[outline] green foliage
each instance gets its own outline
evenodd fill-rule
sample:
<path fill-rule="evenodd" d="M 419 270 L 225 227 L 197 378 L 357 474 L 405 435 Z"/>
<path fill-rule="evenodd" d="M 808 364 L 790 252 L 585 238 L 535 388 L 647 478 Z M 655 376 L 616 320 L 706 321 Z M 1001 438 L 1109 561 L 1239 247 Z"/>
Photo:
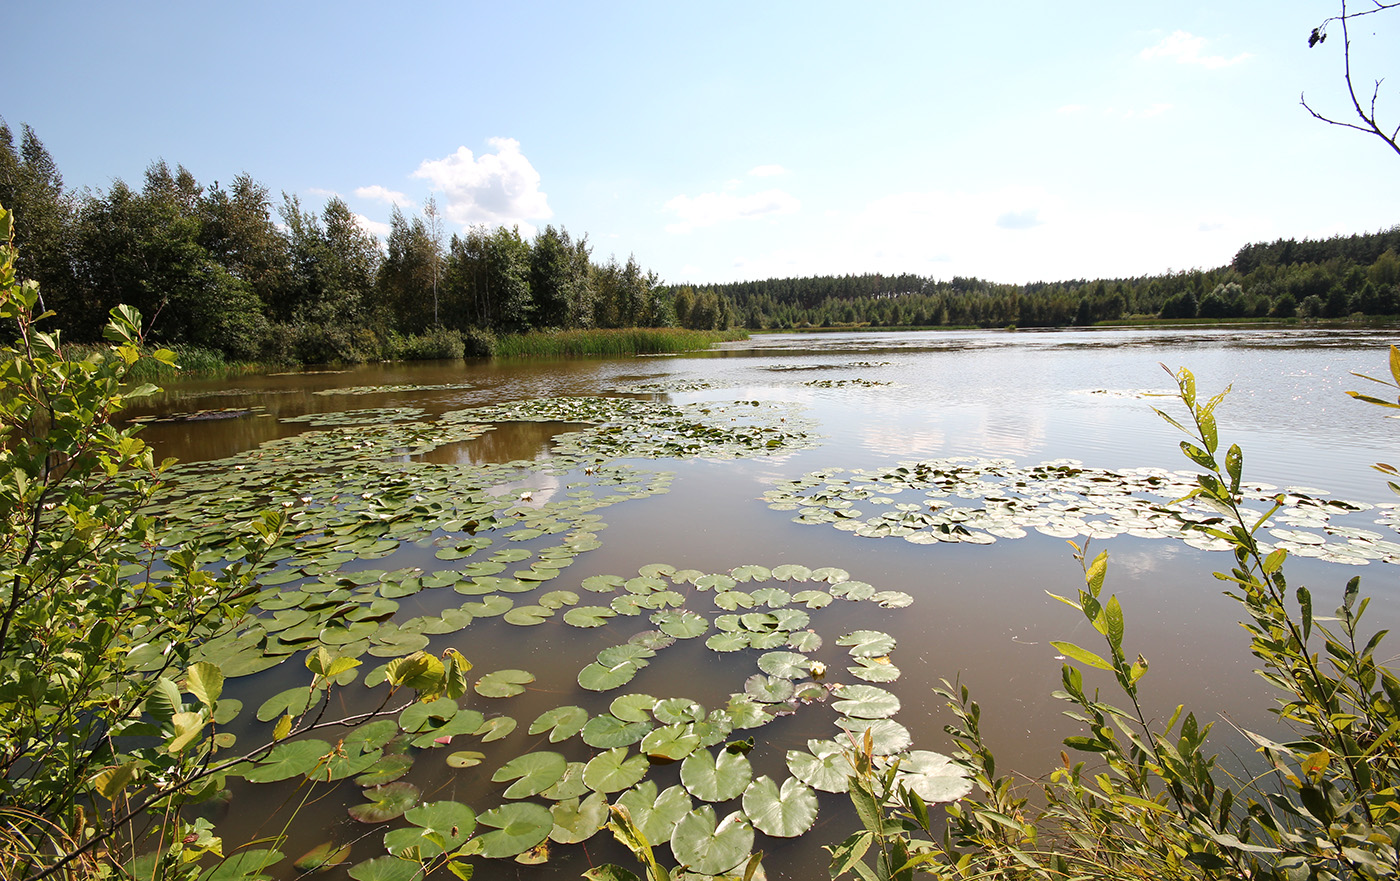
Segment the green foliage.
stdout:
<path fill-rule="evenodd" d="M 719 342 L 748 338 L 744 332 L 695 331 L 672 328 L 631 328 L 586 330 L 508 335 L 496 340 L 495 356 L 502 357 L 614 357 L 641 354 L 663 354 L 704 350 Z"/>
<path fill-rule="evenodd" d="M 851 873 L 863 879 L 912 878 L 915 868 L 946 878 L 1255 878 L 1288 881 L 1306 878 L 1392 878 L 1400 869 L 1400 744 L 1400 681 L 1375 655 L 1386 630 L 1364 637 L 1359 626 L 1367 606 L 1355 577 L 1346 584 L 1334 619 L 1315 615 L 1311 591 L 1286 583 L 1283 548 L 1265 552 L 1255 535 L 1279 507 L 1258 515 L 1241 507 L 1243 453 L 1237 445 L 1221 450 L 1215 411 L 1225 392 L 1201 401 L 1192 374 L 1184 368 L 1173 374 L 1187 419 L 1157 412 L 1190 437 L 1180 447 L 1201 472 L 1188 497 L 1207 503 L 1219 514 L 1197 528 L 1232 548 L 1235 567 L 1217 576 L 1243 608 L 1259 675 L 1279 692 L 1277 715 L 1295 733 L 1285 743 L 1247 731 L 1269 771 L 1254 777 L 1230 774 L 1205 747 L 1210 727 L 1180 706 L 1164 725 L 1151 722 L 1138 699 L 1149 662 L 1126 648 L 1125 614 L 1116 595 L 1104 596 L 1109 556 L 1074 548 L 1085 573 L 1078 597 L 1054 597 L 1079 612 L 1104 641 L 1101 651 L 1068 642 L 1053 643 L 1072 663 L 1063 665 L 1061 698 L 1084 731 L 1064 741 L 1071 751 L 1093 757 L 1088 761 L 1062 753 L 1062 764 L 1042 783 L 1037 801 L 1017 792 L 1010 776 L 1000 774 L 980 729 L 980 709 L 966 688 L 947 684 L 939 691 L 958 720 L 946 729 L 960 745 L 959 758 L 975 781 L 977 793 L 947 806 L 945 831 L 936 838 L 924 799 L 878 769 L 867 747 L 854 750 L 849 794 L 865 829 L 832 849 L 832 877 Z M 1085 684 L 1082 666 L 1110 673 L 1125 704 L 1109 704 Z M 1391 349 L 1391 379 L 1375 381 L 1400 388 L 1400 350 Z M 1372 403 L 1396 408 L 1390 401 L 1352 393 Z"/>
<path fill-rule="evenodd" d="M 146 513 L 171 463 L 156 463 L 134 428 L 119 430 L 110 423 L 128 399 L 153 393 L 155 386 L 129 384 L 143 357 L 173 369 L 177 354 L 165 349 L 143 356 L 139 313 L 127 306 L 113 308 L 107 332 L 112 345 L 78 358 L 40 325 L 38 284 L 16 280 L 11 212 L 0 210 L 0 317 L 16 341 L 0 351 L 0 665 L 0 872 L 12 879 L 123 877 L 193 879 L 207 854 L 222 859 L 207 877 L 229 879 L 257 876 L 282 856 L 270 848 L 227 852 L 207 819 L 187 820 L 182 810 L 221 792 L 226 778 L 332 780 L 367 770 L 399 727 L 375 716 L 403 709 L 389 704 L 410 691 L 427 700 L 461 696 L 469 664 L 451 649 L 440 659 L 415 652 L 386 664 L 387 696 L 376 711 L 344 719 L 325 719 L 334 684 L 352 679 L 359 660 L 332 656 L 323 646 L 306 656 L 310 686 L 274 697 L 259 711 L 278 718 L 270 740 L 244 752 L 234 751 L 235 737 L 224 729 L 241 706 L 223 697 L 225 677 L 236 673 L 196 654 L 236 632 L 258 592 L 255 575 L 288 526 L 285 514 L 271 511 L 232 526 L 218 555 L 207 556 L 197 539 L 172 544 L 167 526 Z M 326 741 L 297 737 L 322 728 L 359 726 L 333 747 Z M 448 865 L 462 853 L 443 855 Z"/>

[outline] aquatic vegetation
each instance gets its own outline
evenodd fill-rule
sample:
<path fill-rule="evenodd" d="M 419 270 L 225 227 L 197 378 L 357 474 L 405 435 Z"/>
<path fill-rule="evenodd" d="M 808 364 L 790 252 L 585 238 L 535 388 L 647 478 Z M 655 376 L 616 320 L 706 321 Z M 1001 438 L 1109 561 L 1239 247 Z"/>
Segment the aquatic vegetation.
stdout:
<path fill-rule="evenodd" d="M 312 393 L 319 396 L 358 396 L 376 394 L 397 394 L 433 391 L 470 389 L 475 388 L 475 384 L 468 382 L 440 384 L 399 384 L 368 386 L 341 387 L 317 390 Z"/>
<path fill-rule="evenodd" d="M 1143 538 L 1171 538 L 1204 550 L 1227 550 L 1230 543 L 1199 528 L 1220 522 L 1219 508 L 1197 498 L 1178 503 L 1196 488 L 1195 473 L 1148 468 L 1113 470 L 1088 468 L 1073 460 L 1056 460 L 1025 468 L 1007 460 L 962 457 L 909 462 L 882 470 L 824 470 L 781 484 L 763 495 L 771 508 L 798 512 L 794 522 L 827 525 L 865 538 L 898 537 L 913 543 L 964 542 L 978 544 L 1024 537 L 1030 530 L 1060 538 L 1110 538 L 1121 533 Z M 1355 566 L 1374 561 L 1400 563 L 1400 543 L 1373 529 L 1339 523 L 1342 518 L 1371 514 L 1374 525 L 1400 531 L 1400 506 L 1390 503 L 1379 505 L 1328 498 L 1326 491 L 1305 487 L 1278 487 L 1260 483 L 1241 483 L 1240 501 L 1259 513 L 1276 502 L 1280 505 L 1263 523 L 1261 547 Z"/>

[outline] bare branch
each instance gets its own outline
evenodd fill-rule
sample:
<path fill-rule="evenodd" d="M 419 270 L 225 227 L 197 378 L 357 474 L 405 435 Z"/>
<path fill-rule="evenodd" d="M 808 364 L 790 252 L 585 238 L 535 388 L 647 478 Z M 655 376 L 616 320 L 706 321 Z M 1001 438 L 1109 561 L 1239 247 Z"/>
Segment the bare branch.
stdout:
<path fill-rule="evenodd" d="M 1355 113 L 1361 124 L 1346 122 L 1318 112 L 1308 104 L 1304 96 L 1300 96 L 1300 103 L 1314 118 L 1332 125 L 1352 129 L 1376 136 L 1388 145 L 1396 154 L 1400 156 L 1400 126 L 1388 134 L 1379 124 L 1376 106 L 1383 79 L 1376 79 L 1369 105 L 1369 112 L 1362 104 L 1356 90 L 1351 69 L 1351 49 L 1348 22 L 1367 15 L 1400 7 L 1400 0 L 1371 0 L 1371 8 L 1355 12 L 1348 12 L 1345 0 L 1342 0 L 1340 14 L 1329 18 L 1311 32 L 1308 45 L 1312 47 L 1325 41 L 1327 26 L 1334 21 L 1340 22 L 1343 36 L 1344 78 Z"/>

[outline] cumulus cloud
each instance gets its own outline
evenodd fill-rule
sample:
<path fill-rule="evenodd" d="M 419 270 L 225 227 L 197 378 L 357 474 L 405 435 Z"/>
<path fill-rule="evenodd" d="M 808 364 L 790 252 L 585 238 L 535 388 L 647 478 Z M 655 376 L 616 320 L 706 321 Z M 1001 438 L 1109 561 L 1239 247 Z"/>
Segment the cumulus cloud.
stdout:
<path fill-rule="evenodd" d="M 1197 65 L 1210 69 L 1217 69 L 1234 65 L 1247 60 L 1253 56 L 1249 53 L 1241 53 L 1230 58 L 1219 55 L 1205 55 L 1207 40 L 1184 31 L 1178 30 L 1165 37 L 1157 43 L 1142 50 L 1139 56 L 1144 60 L 1167 59 L 1178 63 Z"/>
<path fill-rule="evenodd" d="M 750 170 L 749 175 L 756 177 L 769 177 L 782 175 L 787 173 L 787 169 L 780 165 L 776 164 L 768 164 L 758 166 Z"/>
<path fill-rule="evenodd" d="M 379 185 L 355 188 L 354 195 L 359 198 L 380 201 L 401 207 L 406 207 L 412 203 L 403 192 L 390 190 Z"/>
<path fill-rule="evenodd" d="M 476 156 L 465 145 L 444 158 L 424 161 L 412 176 L 428 180 L 435 190 L 443 192 L 447 198 L 442 212 L 448 219 L 463 225 L 479 224 L 529 227 L 531 219 L 546 219 L 552 216 L 545 193 L 540 191 L 541 177 L 521 151 L 519 142 L 509 138 L 491 138 L 487 143 L 497 151 Z"/>
<path fill-rule="evenodd" d="M 699 228 L 736 220 L 795 213 L 800 207 L 800 201 L 784 191 L 775 188 L 748 195 L 740 195 L 734 192 L 705 193 L 695 197 L 679 195 L 665 203 L 664 209 L 676 215 L 678 222 L 666 226 L 667 232 L 684 233 Z"/>
<path fill-rule="evenodd" d="M 358 225 L 366 232 L 373 236 L 381 242 L 386 241 L 391 231 L 390 224 L 374 221 L 361 214 L 355 213 L 351 216 L 353 216 Z"/>

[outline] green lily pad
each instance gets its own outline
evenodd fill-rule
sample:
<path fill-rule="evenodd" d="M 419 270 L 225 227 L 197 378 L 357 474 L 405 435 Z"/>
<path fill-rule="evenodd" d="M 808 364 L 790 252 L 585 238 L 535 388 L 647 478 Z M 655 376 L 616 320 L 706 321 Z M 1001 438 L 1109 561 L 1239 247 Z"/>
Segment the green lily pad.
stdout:
<path fill-rule="evenodd" d="M 670 698 L 654 702 L 652 712 L 658 722 L 665 724 L 688 723 L 702 721 L 705 717 L 705 708 L 699 704 L 686 698 Z"/>
<path fill-rule="evenodd" d="M 648 762 L 645 755 L 639 754 L 629 756 L 626 747 L 619 747 L 600 754 L 589 761 L 585 768 L 583 780 L 595 792 L 609 793 L 622 791 L 640 781 L 645 775 L 648 768 Z"/>
<path fill-rule="evenodd" d="M 617 613 L 612 608 L 597 606 L 578 606 L 567 611 L 563 617 L 565 623 L 575 627 L 584 628 L 591 628 L 605 625 L 608 619 L 615 617 Z"/>
<path fill-rule="evenodd" d="M 294 866 L 299 872 L 307 873 L 314 872 L 323 872 L 347 862 L 351 849 L 351 845 L 340 845 L 327 841 L 313 848 L 295 861 Z"/>
<path fill-rule="evenodd" d="M 876 755 L 892 755 L 908 748 L 913 741 L 906 728 L 890 719 L 867 720 L 842 717 L 838 722 L 838 726 L 855 738 L 855 743 L 862 743 L 867 731 L 871 733 L 873 750 Z"/>
<path fill-rule="evenodd" d="M 772 571 L 766 567 L 755 565 L 742 565 L 731 570 L 730 575 L 737 580 L 741 582 L 756 581 L 766 581 L 772 579 Z"/>
<path fill-rule="evenodd" d="M 786 763 L 789 770 L 794 776 L 815 789 L 832 793 L 842 793 L 848 791 L 850 775 L 854 774 L 854 768 L 841 745 L 831 741 L 808 740 L 808 751 L 789 750 L 786 755 Z"/>
<path fill-rule="evenodd" d="M 895 695 L 883 689 L 869 685 L 838 685 L 835 690 L 835 694 L 839 699 L 833 703 L 833 708 L 844 716 L 862 719 L 879 719 L 888 718 L 896 714 L 900 708 L 900 701 Z"/>
<path fill-rule="evenodd" d="M 641 667 L 635 661 L 625 660 L 608 666 L 598 663 L 589 664 L 580 671 L 578 678 L 579 685 L 588 690 L 601 692 L 620 687 L 630 681 Z"/>
<path fill-rule="evenodd" d="M 493 782 L 516 781 L 505 791 L 505 797 L 515 799 L 524 798 L 538 794 L 556 783 L 565 773 L 567 761 L 563 755 L 549 751 L 527 753 L 511 760 L 496 771 L 491 778 Z"/>
<path fill-rule="evenodd" d="M 820 609 L 830 604 L 833 600 L 832 595 L 824 591 L 810 589 L 801 591 L 793 595 L 792 600 L 805 605 L 809 609 Z"/>
<path fill-rule="evenodd" d="M 671 848 L 678 862 L 693 872 L 708 875 L 717 875 L 732 870 L 749 857 L 753 844 L 753 827 L 740 812 L 731 813 L 717 824 L 713 808 L 708 804 L 686 814 L 676 825 L 671 838 Z"/>
<path fill-rule="evenodd" d="M 865 681 L 879 683 L 896 681 L 899 677 L 901 672 L 898 667 L 891 663 L 885 658 L 874 659 L 866 658 L 856 659 L 856 665 L 846 668 L 854 676 Z"/>
<path fill-rule="evenodd" d="M 726 591 L 733 589 L 737 583 L 735 579 L 727 575 L 721 574 L 709 574 L 694 579 L 695 586 L 702 590 Z"/>
<path fill-rule="evenodd" d="M 653 715 L 653 711 L 658 702 L 656 698 L 646 694 L 634 693 L 620 696 L 614 699 L 610 705 L 609 710 L 612 715 L 624 721 L 631 722 L 649 722 Z"/>
<path fill-rule="evenodd" d="M 717 755 L 707 750 L 699 750 L 686 758 L 681 767 L 681 781 L 687 791 L 697 798 L 707 802 L 721 802 L 738 797 L 752 780 L 752 766 L 744 754 L 721 750 Z"/>
<path fill-rule="evenodd" d="M 495 671 L 478 679 L 474 686 L 475 691 L 483 697 L 492 698 L 504 698 L 520 694 L 525 691 L 524 686 L 535 681 L 534 675 L 522 670 L 508 669 Z"/>
<path fill-rule="evenodd" d="M 348 870 L 349 876 L 356 881 L 417 881 L 422 878 L 421 866 L 416 862 L 389 855 L 372 858 L 357 864 Z"/>
<path fill-rule="evenodd" d="M 363 823 L 380 823 L 396 818 L 418 803 L 420 792 L 416 786 L 403 782 L 395 782 L 365 790 L 363 794 L 369 801 L 365 804 L 353 805 L 347 810 L 352 818 Z"/>
<path fill-rule="evenodd" d="M 518 606 L 512 609 L 503 616 L 503 620 L 510 624 L 520 626 L 531 626 L 540 624 L 554 616 L 554 610 L 538 605 L 529 605 L 525 606 Z"/>
<path fill-rule="evenodd" d="M 552 786 L 541 793 L 542 797 L 554 801 L 560 801 L 582 797 L 590 791 L 583 781 L 583 773 L 586 767 L 583 762 L 569 762 L 562 778 Z"/>
<path fill-rule="evenodd" d="M 548 730 L 550 743 L 555 743 L 570 738 L 580 731 L 589 718 L 586 710 L 576 706 L 560 706 L 542 713 L 529 727 L 528 734 L 535 735 Z"/>
<path fill-rule="evenodd" d="M 581 731 L 581 737 L 586 744 L 601 749 L 609 749 L 626 746 L 641 741 L 653 727 L 649 719 L 629 722 L 621 720 L 610 714 L 603 714 L 589 719 Z"/>
<path fill-rule="evenodd" d="M 807 653 L 819 650 L 823 643 L 822 636 L 811 630 L 803 630 L 789 633 L 787 646 L 797 652 Z"/>
<path fill-rule="evenodd" d="M 651 617 L 652 623 L 657 625 L 662 632 L 678 639 L 694 638 L 703 634 L 709 629 L 709 622 L 706 618 L 688 610 L 658 612 Z"/>
<path fill-rule="evenodd" d="M 818 810 L 818 800 L 812 789 L 796 778 L 787 778 L 780 787 L 766 775 L 754 780 L 744 791 L 742 801 L 744 811 L 755 828 L 773 837 L 792 838 L 805 833 L 815 822 Z"/>
<path fill-rule="evenodd" d="M 550 839 L 560 844 L 571 844 L 585 841 L 603 828 L 608 818 L 608 801 L 602 793 L 594 792 L 581 801 L 577 797 L 557 802 L 550 809 L 554 822 L 554 826 L 549 835 Z"/>
<path fill-rule="evenodd" d="M 363 787 L 374 786 L 392 782 L 404 776 L 413 767 L 413 758 L 406 755 L 381 755 L 379 759 L 369 766 L 365 771 L 355 778 L 356 785 Z"/>
<path fill-rule="evenodd" d="M 489 827 L 493 830 L 478 836 L 482 857 L 498 859 L 514 857 L 530 850 L 547 839 L 554 825 L 553 817 L 548 809 L 540 805 L 527 802 L 513 802 L 485 812 L 477 816 L 479 825 Z"/>
<path fill-rule="evenodd" d="M 886 656 L 894 649 L 896 642 L 894 638 L 880 631 L 866 630 L 857 630 L 842 636 L 835 641 L 837 645 L 850 647 L 849 652 L 853 658 L 869 658 Z"/>
<path fill-rule="evenodd" d="M 269 755 L 252 768 L 242 773 L 246 780 L 255 783 L 265 783 L 284 780 L 310 773 L 320 766 L 332 749 L 331 744 L 318 738 L 280 743 L 274 746 Z"/>
<path fill-rule="evenodd" d="M 792 652 L 779 651 L 765 653 L 758 660 L 758 665 L 761 670 L 772 676 L 792 680 L 804 678 L 808 675 L 811 663 L 810 659 L 803 655 Z"/>
<path fill-rule="evenodd" d="M 692 754 L 699 747 L 700 737 L 693 731 L 693 725 L 686 723 L 676 723 L 657 728 L 647 734 L 642 741 L 641 749 L 649 758 L 673 761 L 678 761 Z"/>
<path fill-rule="evenodd" d="M 463 750 L 454 752 L 448 755 L 446 759 L 446 764 L 450 767 L 456 769 L 461 769 L 474 766 L 480 764 L 485 758 L 484 754 L 480 752 Z"/>
<path fill-rule="evenodd" d="M 927 804 L 955 801 L 970 793 L 973 785 L 966 769 L 947 756 L 927 750 L 914 750 L 899 760 L 897 782 L 920 795 Z"/>
<path fill-rule="evenodd" d="M 756 674 L 745 680 L 745 692 L 756 700 L 765 703 L 778 703 L 788 700 L 793 696 L 795 689 L 792 681 L 785 678 L 770 676 L 763 674 Z"/>
<path fill-rule="evenodd" d="M 502 739 L 514 731 L 518 724 L 516 719 L 508 716 L 499 716 L 485 720 L 477 730 L 475 734 L 481 737 L 483 743 L 491 742 Z"/>
<path fill-rule="evenodd" d="M 739 651 L 750 647 L 749 633 L 743 632 L 721 632 L 710 636 L 705 643 L 708 648 L 716 652 L 725 653 Z"/>

